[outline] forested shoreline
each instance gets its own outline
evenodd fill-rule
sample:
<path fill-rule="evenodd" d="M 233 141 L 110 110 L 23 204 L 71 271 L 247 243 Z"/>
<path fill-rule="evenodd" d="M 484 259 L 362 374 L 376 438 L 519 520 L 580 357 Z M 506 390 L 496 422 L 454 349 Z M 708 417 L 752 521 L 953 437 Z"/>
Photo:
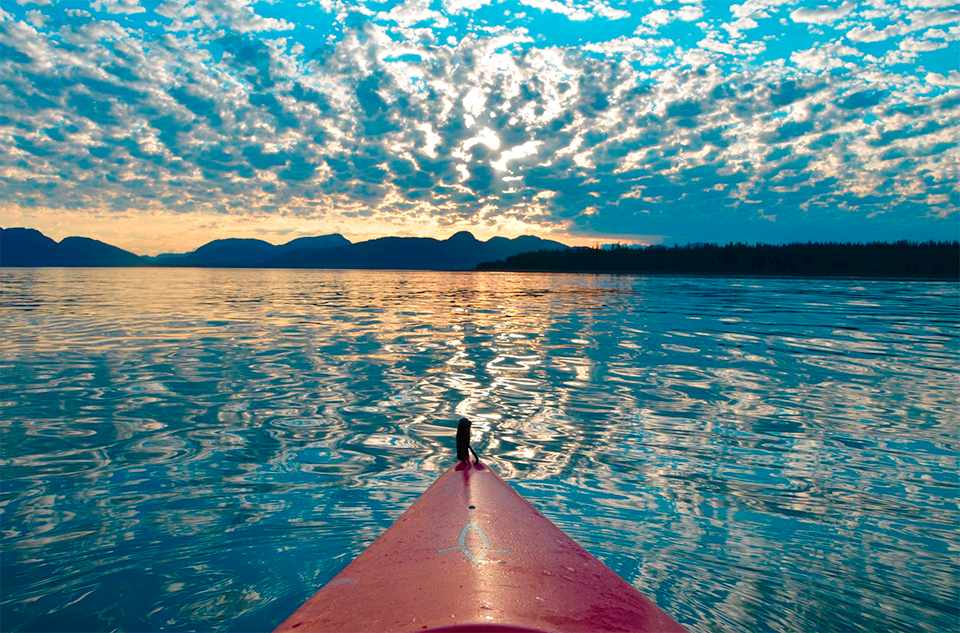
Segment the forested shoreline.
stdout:
<path fill-rule="evenodd" d="M 577 248 L 559 251 L 538 251 L 519 254 L 499 261 L 482 263 L 477 266 L 478 270 L 574 272 L 776 275 L 941 278 L 960 279 L 960 242 L 921 242 L 900 241 L 896 242 L 846 243 L 797 243 L 782 245 L 732 243 L 727 245 L 707 244 L 668 247 L 662 246 L 634 247 L 616 246 L 608 248 Z"/>

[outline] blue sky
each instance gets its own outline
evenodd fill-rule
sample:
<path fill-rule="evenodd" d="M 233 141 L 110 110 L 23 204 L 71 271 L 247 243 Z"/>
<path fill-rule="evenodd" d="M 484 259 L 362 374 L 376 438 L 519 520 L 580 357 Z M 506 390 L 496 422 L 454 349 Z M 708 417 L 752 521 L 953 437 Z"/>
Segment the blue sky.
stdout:
<path fill-rule="evenodd" d="M 215 237 L 258 237 L 277 243 L 301 236 L 338 232 L 355 241 L 386 235 L 446 236 L 465 229 L 482 238 L 533 234 L 573 244 L 828 240 L 956 239 L 960 233 L 960 3 L 943 0 L 885 0 L 847 1 L 747 0 L 740 4 L 685 0 L 411 0 L 386 2 L 194 0 L 3 0 L 0 11 L 0 225 L 35 227 L 56 238 L 79 234 L 96 237 L 142 254 L 189 250 Z"/>

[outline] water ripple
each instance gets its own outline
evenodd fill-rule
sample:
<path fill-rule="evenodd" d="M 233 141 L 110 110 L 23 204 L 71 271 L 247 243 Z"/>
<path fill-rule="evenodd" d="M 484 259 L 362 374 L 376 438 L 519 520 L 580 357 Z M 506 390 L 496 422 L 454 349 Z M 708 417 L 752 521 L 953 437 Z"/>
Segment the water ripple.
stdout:
<path fill-rule="evenodd" d="M 958 512 L 958 288 L 955 283 L 831 280 L 324 271 L 2 269 L 0 273 L 0 443 L 1 619 L 5 630 L 270 630 L 374 539 L 450 464 L 455 419 L 471 416 L 480 454 L 558 525 L 695 631 L 948 630 L 960 619 Z"/>

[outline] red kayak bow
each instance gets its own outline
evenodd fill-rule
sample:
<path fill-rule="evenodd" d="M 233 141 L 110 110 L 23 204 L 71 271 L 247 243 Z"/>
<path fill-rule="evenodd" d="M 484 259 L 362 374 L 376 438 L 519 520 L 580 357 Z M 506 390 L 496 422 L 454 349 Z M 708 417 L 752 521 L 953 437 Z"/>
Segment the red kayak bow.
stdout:
<path fill-rule="evenodd" d="M 387 531 L 275 630 L 279 633 L 333 632 L 337 633 L 446 632 L 541 632 L 572 633 L 685 631 L 683 627 L 651 601 L 572 540 L 485 465 L 463 461 L 447 470 Z"/>

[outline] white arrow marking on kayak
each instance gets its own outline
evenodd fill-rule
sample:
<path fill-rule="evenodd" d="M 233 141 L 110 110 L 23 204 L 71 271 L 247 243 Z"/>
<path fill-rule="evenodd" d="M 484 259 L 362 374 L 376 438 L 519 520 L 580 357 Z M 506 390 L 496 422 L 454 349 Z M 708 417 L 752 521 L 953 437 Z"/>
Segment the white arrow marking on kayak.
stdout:
<path fill-rule="evenodd" d="M 502 553 L 509 552 L 509 549 L 491 549 L 488 537 L 481 528 L 471 520 L 466 523 L 459 536 L 458 541 L 458 547 L 454 547 L 437 550 L 438 554 L 456 550 L 460 550 L 471 563 L 478 564 L 482 562 L 488 552 L 497 553 Z M 471 547 L 467 545 L 466 541 L 468 533 L 472 529 L 477 533 L 481 542 L 481 547 Z M 477 550 L 477 558 L 474 554 L 474 550 Z"/>

